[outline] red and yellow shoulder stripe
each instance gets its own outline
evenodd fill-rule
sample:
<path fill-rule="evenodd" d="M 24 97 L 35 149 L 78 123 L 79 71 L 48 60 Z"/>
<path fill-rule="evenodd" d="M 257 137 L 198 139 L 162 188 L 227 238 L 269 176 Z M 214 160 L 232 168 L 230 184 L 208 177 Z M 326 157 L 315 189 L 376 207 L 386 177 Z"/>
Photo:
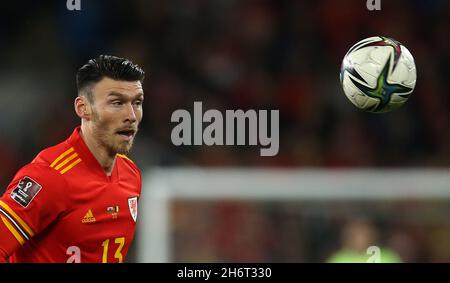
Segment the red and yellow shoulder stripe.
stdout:
<path fill-rule="evenodd" d="M 117 156 L 127 160 L 133 163 L 134 163 L 130 158 L 123 154 L 117 154 Z"/>
<path fill-rule="evenodd" d="M 58 156 L 50 165 L 50 167 L 54 169 L 60 173 L 60 174 L 64 174 L 75 166 L 82 161 L 77 152 L 76 153 L 73 147 L 71 147 Z"/>
<path fill-rule="evenodd" d="M 16 239 L 22 246 L 25 242 L 34 236 L 34 232 L 6 203 L 0 200 L 0 218 L 2 222 L 13 235 Z"/>

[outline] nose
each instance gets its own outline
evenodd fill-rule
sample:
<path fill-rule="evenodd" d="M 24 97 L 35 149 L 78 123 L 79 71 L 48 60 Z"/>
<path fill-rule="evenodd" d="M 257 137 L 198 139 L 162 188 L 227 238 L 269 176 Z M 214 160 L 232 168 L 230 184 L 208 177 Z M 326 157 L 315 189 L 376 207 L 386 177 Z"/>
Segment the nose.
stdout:
<path fill-rule="evenodd" d="M 131 104 L 127 104 L 126 111 L 126 117 L 125 121 L 127 122 L 134 123 L 137 121 L 137 117 L 136 116 L 135 110 L 132 104 L 130 103 Z"/>

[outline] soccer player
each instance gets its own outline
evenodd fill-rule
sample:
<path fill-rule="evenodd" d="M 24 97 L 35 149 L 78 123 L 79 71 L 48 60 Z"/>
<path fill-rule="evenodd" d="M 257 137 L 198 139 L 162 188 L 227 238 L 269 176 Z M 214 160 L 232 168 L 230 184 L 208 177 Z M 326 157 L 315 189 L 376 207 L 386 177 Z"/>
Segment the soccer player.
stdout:
<path fill-rule="evenodd" d="M 142 104 L 144 95 L 142 86 L 144 71 L 129 60 L 112 56 L 103 55 L 91 60 L 77 71 L 78 95 L 74 102 L 75 113 L 81 118 L 81 126 L 76 128 L 68 139 L 57 145 L 46 149 L 39 153 L 32 162 L 19 170 L 0 199 L 0 262 L 101 262 L 106 263 L 123 262 L 134 236 L 137 214 L 137 204 L 141 190 L 141 174 L 136 165 L 124 155 L 130 150 L 143 114 Z"/>

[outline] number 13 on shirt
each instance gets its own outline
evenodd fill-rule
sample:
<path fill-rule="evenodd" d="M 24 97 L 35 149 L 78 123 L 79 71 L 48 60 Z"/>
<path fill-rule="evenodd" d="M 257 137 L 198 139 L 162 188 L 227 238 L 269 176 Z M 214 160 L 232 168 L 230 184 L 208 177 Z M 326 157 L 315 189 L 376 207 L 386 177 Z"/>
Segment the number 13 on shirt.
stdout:
<path fill-rule="evenodd" d="M 114 258 L 117 258 L 119 263 L 122 263 L 123 261 L 123 256 L 121 252 L 123 247 L 125 244 L 125 237 L 119 237 L 114 239 L 114 243 L 117 244 L 114 255 Z M 108 261 L 108 255 L 109 245 L 110 239 L 106 239 L 106 240 L 102 242 L 103 249 L 102 262 L 103 263 L 107 263 Z"/>

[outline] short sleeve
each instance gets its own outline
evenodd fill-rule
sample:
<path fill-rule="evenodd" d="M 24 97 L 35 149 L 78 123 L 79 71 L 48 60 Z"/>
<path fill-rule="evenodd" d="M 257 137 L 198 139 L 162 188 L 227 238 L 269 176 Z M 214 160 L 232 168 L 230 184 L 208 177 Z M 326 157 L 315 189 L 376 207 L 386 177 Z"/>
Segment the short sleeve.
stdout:
<path fill-rule="evenodd" d="M 2 230 L 9 230 L 10 236 L 4 235 L 0 237 L 0 246 L 10 254 L 14 248 L 22 246 L 34 236 L 42 231 L 59 217 L 67 208 L 67 204 L 65 192 L 67 187 L 64 178 L 56 171 L 44 164 L 36 164 L 32 163 L 24 167 L 17 173 L 4 194 L 0 199 L 0 224 Z"/>

